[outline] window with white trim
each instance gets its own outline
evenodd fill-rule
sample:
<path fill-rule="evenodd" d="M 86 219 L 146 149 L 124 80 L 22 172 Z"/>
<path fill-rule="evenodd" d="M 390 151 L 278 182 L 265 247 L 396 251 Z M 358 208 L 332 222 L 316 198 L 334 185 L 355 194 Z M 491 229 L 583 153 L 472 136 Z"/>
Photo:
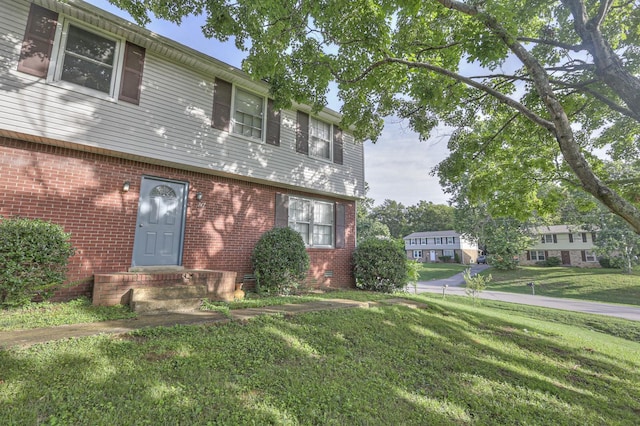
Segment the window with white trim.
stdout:
<path fill-rule="evenodd" d="M 427 238 L 420 238 L 420 243 L 421 245 L 425 245 L 427 244 L 426 240 L 427 242 Z"/>
<path fill-rule="evenodd" d="M 553 234 L 544 234 L 543 236 L 542 234 L 541 242 L 544 243 L 554 243 Z"/>
<path fill-rule="evenodd" d="M 454 256 L 454 250 L 443 250 L 443 256 L 449 256 L 451 258 L 455 257 Z"/>
<path fill-rule="evenodd" d="M 442 245 L 443 243 L 443 238 L 441 237 L 435 237 L 434 240 L 434 244 L 437 245 Z"/>
<path fill-rule="evenodd" d="M 333 239 L 334 231 L 334 204 L 327 202 L 296 197 L 289 197 L 288 219 L 289 227 L 300 233 L 305 244 L 310 247 L 332 247 L 334 243 Z"/>
<path fill-rule="evenodd" d="M 455 240 L 455 237 L 446 237 L 446 244 L 454 244 Z"/>
<path fill-rule="evenodd" d="M 414 250 L 413 253 L 413 258 L 415 259 L 419 259 L 423 258 L 423 251 L 421 250 Z"/>
<path fill-rule="evenodd" d="M 239 88 L 235 88 L 233 129 L 233 133 L 239 134 L 253 139 L 262 140 L 263 130 L 264 104 L 264 98 Z"/>
<path fill-rule="evenodd" d="M 596 254 L 592 251 L 585 251 L 585 261 L 588 262 L 596 262 L 597 260 Z"/>
<path fill-rule="evenodd" d="M 314 117 L 310 117 L 310 121 L 309 125 L 310 129 L 310 133 L 309 154 L 312 156 L 322 158 L 328 160 L 332 158 L 331 154 L 332 138 L 331 124 L 321 121 Z"/>
<path fill-rule="evenodd" d="M 122 71 L 120 64 L 122 60 L 124 41 L 67 19 L 62 26 L 62 30 L 57 33 L 55 43 L 57 50 L 53 64 L 49 69 L 49 80 L 89 94 L 105 96 L 109 98 L 115 98 Z"/>
<path fill-rule="evenodd" d="M 530 259 L 534 261 L 544 261 L 545 259 L 545 252 L 543 251 L 537 251 L 533 250 L 535 251 L 530 251 Z"/>

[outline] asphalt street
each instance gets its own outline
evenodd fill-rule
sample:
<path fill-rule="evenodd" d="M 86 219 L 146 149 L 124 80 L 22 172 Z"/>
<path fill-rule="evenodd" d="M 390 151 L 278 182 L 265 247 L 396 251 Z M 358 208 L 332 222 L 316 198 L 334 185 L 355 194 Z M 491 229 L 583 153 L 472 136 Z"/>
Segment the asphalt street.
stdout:
<path fill-rule="evenodd" d="M 519 294 L 485 290 L 479 294 L 479 298 L 506 302 L 524 304 L 564 310 L 617 317 L 640 322 L 640 307 L 634 306 L 585 301 L 573 299 L 558 298 L 527 294 Z M 417 293 L 436 293 L 448 295 L 466 296 L 464 280 L 461 273 L 446 279 L 423 282 L 417 282 Z M 488 268 L 488 265 L 474 265 L 470 268 L 472 273 L 477 273 Z M 411 285 L 408 292 L 413 292 Z"/>

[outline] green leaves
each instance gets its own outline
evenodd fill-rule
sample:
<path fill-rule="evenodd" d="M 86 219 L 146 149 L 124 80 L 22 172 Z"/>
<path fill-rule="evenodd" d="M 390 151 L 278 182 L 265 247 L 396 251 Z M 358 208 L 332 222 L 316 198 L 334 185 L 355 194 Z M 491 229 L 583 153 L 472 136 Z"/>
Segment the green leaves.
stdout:
<path fill-rule="evenodd" d="M 26 304 L 37 294 L 46 298 L 52 290 L 64 282 L 68 258 L 74 254 L 74 249 L 69 241 L 70 235 L 64 232 L 61 226 L 38 219 L 14 218 L 0 218 L 0 306 L 18 306 Z"/>

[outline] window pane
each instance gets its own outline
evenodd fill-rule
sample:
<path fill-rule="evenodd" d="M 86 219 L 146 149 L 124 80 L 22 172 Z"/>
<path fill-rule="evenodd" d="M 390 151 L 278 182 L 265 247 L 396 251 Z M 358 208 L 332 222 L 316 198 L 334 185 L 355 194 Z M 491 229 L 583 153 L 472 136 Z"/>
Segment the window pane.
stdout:
<path fill-rule="evenodd" d="M 331 124 L 312 118 L 310 120 L 310 130 L 311 136 L 310 141 L 311 147 L 311 155 L 329 159 L 331 152 Z"/>
<path fill-rule="evenodd" d="M 305 245 L 309 245 L 309 224 L 299 223 L 293 223 L 295 224 L 290 224 L 290 227 L 296 231 L 301 235 Z"/>
<path fill-rule="evenodd" d="M 62 68 L 61 79 L 66 81 L 106 93 L 110 93 L 113 71 L 113 65 L 116 47 L 116 42 L 71 25 L 69 27 Z"/>
<path fill-rule="evenodd" d="M 314 223 L 321 224 L 332 224 L 333 220 L 333 209 L 331 204 L 321 203 L 315 203 L 314 208 Z"/>
<path fill-rule="evenodd" d="M 314 225 L 313 241 L 314 245 L 332 245 L 332 240 L 331 236 L 332 234 L 332 227 L 323 225 Z"/>
<path fill-rule="evenodd" d="M 263 98 L 240 89 L 236 89 L 235 108 L 234 120 L 235 118 L 234 132 L 241 135 L 258 139 L 262 138 L 263 106 Z"/>

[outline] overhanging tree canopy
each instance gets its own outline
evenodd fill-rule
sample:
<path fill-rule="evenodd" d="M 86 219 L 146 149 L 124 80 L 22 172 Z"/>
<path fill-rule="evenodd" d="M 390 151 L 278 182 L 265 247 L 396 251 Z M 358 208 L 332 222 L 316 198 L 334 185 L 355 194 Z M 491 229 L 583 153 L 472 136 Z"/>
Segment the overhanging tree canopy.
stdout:
<path fill-rule="evenodd" d="M 625 220 L 640 233 L 640 213 L 636 200 L 625 197 L 591 152 L 605 146 L 616 161 L 632 161 L 640 151 L 640 80 L 638 76 L 640 60 L 640 1 L 617 0 L 473 0 L 469 1 L 441 0 L 262 0 L 109 0 L 143 23 L 148 22 L 148 12 L 177 23 L 187 14 L 205 14 L 204 35 L 224 40 L 234 35 L 238 47 L 249 51 L 243 67 L 256 78 L 269 81 L 277 103 L 283 107 L 294 101 L 324 106 L 331 81 L 337 81 L 345 125 L 353 126 L 358 137 L 376 139 L 382 127 L 382 117 L 395 114 L 407 119 L 424 139 L 439 122 L 457 128 L 450 144 L 452 156 L 437 168 L 442 180 L 454 193 L 463 176 L 477 198 L 500 197 L 499 207 L 506 213 L 523 212 L 545 205 L 538 187 L 551 181 L 577 184 Z"/>

